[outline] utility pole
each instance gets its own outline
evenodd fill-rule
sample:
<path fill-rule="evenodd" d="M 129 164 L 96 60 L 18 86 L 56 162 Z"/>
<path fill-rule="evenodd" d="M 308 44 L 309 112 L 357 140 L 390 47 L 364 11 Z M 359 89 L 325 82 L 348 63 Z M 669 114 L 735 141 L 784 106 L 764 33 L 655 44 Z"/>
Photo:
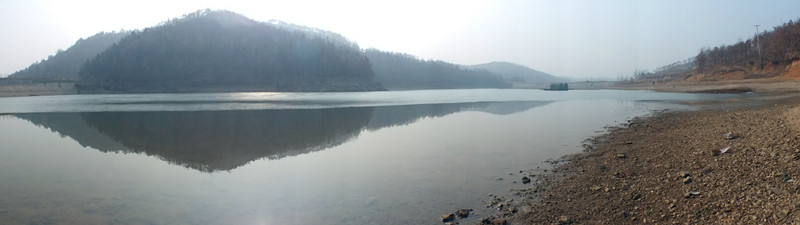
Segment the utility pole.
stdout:
<path fill-rule="evenodd" d="M 755 25 L 756 31 L 755 37 L 756 41 L 756 45 L 759 56 L 759 60 L 760 64 L 758 65 L 763 66 L 763 57 L 761 52 L 759 36 L 759 31 L 758 29 L 760 25 Z"/>

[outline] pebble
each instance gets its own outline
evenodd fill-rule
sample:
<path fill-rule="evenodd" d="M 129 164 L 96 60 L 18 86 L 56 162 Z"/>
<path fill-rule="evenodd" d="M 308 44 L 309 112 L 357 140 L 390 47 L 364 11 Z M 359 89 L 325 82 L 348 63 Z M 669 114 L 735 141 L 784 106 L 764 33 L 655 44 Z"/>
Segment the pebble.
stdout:
<path fill-rule="evenodd" d="M 445 214 L 441 216 L 442 223 L 443 222 L 449 222 L 453 220 L 454 220 L 455 216 L 454 213 L 447 213 L 449 214 Z"/>
<path fill-rule="evenodd" d="M 467 218 L 472 210 L 473 209 L 466 208 L 462 208 L 464 209 L 460 209 L 455 213 L 457 214 L 459 218 Z"/>
<path fill-rule="evenodd" d="M 559 217 L 559 220 L 560 224 L 568 224 L 572 222 L 570 218 L 567 216 L 563 215 Z"/>
<path fill-rule="evenodd" d="M 701 193 L 697 191 L 688 191 L 690 192 L 686 192 L 684 195 L 685 198 L 693 198 L 699 195 Z"/>
<path fill-rule="evenodd" d="M 500 218 L 492 220 L 490 224 L 493 225 L 504 225 L 508 224 L 506 219 L 502 218 Z"/>

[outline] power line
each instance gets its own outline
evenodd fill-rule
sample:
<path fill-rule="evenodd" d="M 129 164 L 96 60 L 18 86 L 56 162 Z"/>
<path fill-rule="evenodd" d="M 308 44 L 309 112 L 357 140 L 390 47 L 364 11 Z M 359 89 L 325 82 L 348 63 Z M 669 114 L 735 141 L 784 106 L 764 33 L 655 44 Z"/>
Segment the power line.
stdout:
<path fill-rule="evenodd" d="M 789 18 L 789 20 L 800 19 L 800 18 L 794 16 L 794 13 L 798 10 L 800 10 L 800 4 L 796 4 L 796 5 L 788 7 L 781 7 L 786 10 L 779 12 L 771 13 L 767 16 L 762 18 L 758 21 L 752 21 L 759 25 L 764 24 L 773 25 L 773 22 L 775 22 L 774 26 L 779 26 L 787 22 L 783 19 Z M 739 32 L 745 32 L 744 30 Z M 739 35 L 744 35 L 743 33 Z M 766 28 L 769 30 L 769 27 Z"/>
<path fill-rule="evenodd" d="M 759 29 L 758 29 L 760 25 L 756 24 L 758 25 L 755 25 L 756 30 L 755 37 L 757 51 L 759 56 L 760 64 L 761 65 L 763 66 L 763 59 L 761 50 L 760 45 L 759 33 Z"/>

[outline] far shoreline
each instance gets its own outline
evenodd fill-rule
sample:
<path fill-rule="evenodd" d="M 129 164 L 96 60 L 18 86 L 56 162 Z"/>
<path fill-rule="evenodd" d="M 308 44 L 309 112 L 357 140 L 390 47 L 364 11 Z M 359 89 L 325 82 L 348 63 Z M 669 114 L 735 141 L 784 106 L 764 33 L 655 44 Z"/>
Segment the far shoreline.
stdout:
<path fill-rule="evenodd" d="M 758 79 L 723 81 L 691 82 L 683 82 L 677 81 L 662 83 L 651 81 L 623 82 L 609 81 L 584 81 L 568 83 L 570 90 L 645 90 L 661 92 L 686 93 L 745 93 L 749 92 L 776 95 L 795 93 L 800 93 L 800 81 L 787 79 L 768 78 L 770 79 Z M 75 86 L 75 81 L 65 80 L 52 80 L 24 79 L 21 81 L 9 82 L 9 80 L 0 80 L 0 97 L 44 96 L 53 95 L 94 94 L 100 93 L 105 94 L 180 93 L 214 93 L 237 92 L 279 91 L 253 87 L 218 87 L 187 89 L 176 91 L 162 91 L 158 92 L 152 91 L 129 92 L 93 91 L 88 92 L 79 90 Z M 530 83 L 515 83 L 510 89 L 546 89 L 549 84 L 541 83 L 536 84 Z M 353 88 L 352 90 L 329 91 L 323 90 L 311 92 L 330 92 L 359 91 Z M 406 90 L 429 90 L 427 89 L 402 89 Z M 389 89 L 388 91 L 398 91 Z"/>

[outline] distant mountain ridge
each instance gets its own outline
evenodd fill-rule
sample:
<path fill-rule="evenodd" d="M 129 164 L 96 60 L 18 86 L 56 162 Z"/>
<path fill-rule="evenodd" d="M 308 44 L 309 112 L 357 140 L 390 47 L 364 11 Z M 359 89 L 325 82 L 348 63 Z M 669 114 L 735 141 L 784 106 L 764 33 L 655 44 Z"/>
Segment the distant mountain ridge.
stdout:
<path fill-rule="evenodd" d="M 484 69 L 496 74 L 503 76 L 505 79 L 513 81 L 519 81 L 531 83 L 565 82 L 569 79 L 562 78 L 521 65 L 508 62 L 491 62 L 489 63 L 474 65 L 465 65 L 464 68 L 477 69 Z"/>
<path fill-rule="evenodd" d="M 118 32 L 101 32 L 85 39 L 80 39 L 74 44 L 66 50 L 58 50 L 57 53 L 31 65 L 25 69 L 15 72 L 8 77 L 13 78 L 43 78 L 61 80 L 77 80 L 80 69 L 83 64 L 97 55 L 124 37 L 130 34 L 130 31 L 122 31 Z"/>
<path fill-rule="evenodd" d="M 411 89 L 443 89 L 466 88 L 507 88 L 511 85 L 505 81 L 501 76 L 484 70 L 476 70 L 466 69 L 454 64 L 436 60 L 421 60 L 414 56 L 402 53 L 386 52 L 375 49 L 367 49 L 365 53 L 371 63 L 377 81 L 381 82 L 384 86 L 390 89 L 402 90 Z"/>

